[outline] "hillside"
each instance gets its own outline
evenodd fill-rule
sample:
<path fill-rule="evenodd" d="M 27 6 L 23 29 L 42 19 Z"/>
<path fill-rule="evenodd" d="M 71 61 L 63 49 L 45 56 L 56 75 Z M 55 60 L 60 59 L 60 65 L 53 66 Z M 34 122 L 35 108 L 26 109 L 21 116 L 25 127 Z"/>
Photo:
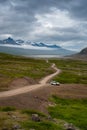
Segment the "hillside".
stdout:
<path fill-rule="evenodd" d="M 28 81 L 33 81 L 31 80 L 37 81 L 43 77 L 51 73 L 53 73 L 51 68 L 50 67 L 51 64 L 55 63 L 57 67 L 61 69 L 62 70 L 61 74 L 55 77 L 53 80 L 61 82 L 60 86 L 54 86 L 50 84 L 48 84 L 34 91 L 28 92 L 26 93 L 4 98 L 0 98 L 0 126 L 1 130 L 7 130 L 5 129 L 12 130 L 24 130 L 69 130 L 69 128 L 73 128 L 70 130 L 87 130 L 87 108 L 87 62 L 85 61 L 60 59 L 50 59 L 49 62 L 44 61 L 46 60 L 28 58 L 15 56 L 4 54 L 0 54 L 0 82 L 4 83 L 9 79 L 11 82 L 13 78 L 14 80 L 12 81 L 16 81 L 20 86 L 20 80 L 18 83 L 16 79 L 21 79 L 21 80 L 25 79 Z M 32 119 L 33 115 L 36 115 L 40 121 L 36 121 Z M 1 87 L 3 87 L 2 84 Z M 5 87 L 4 90 L 6 90 Z M 3 78 L 3 82 L 2 81 Z"/>
<path fill-rule="evenodd" d="M 83 55 L 87 56 L 87 48 L 84 48 L 84 49 L 80 51 L 79 55 Z"/>
<path fill-rule="evenodd" d="M 87 60 L 87 48 L 83 48 L 85 49 L 82 49 L 79 53 L 68 56 L 66 57 L 68 58 L 75 59 L 79 60 L 77 59 L 83 60 Z"/>
<path fill-rule="evenodd" d="M 17 56 L 11 55 L 0 53 L 0 91 L 7 90 L 14 88 L 20 87 L 31 84 L 36 84 L 39 80 L 47 75 L 51 74 L 52 72 L 53 74 L 53 70 L 51 68 L 49 63 L 45 63 L 47 62 L 45 60 L 37 59 L 28 58 Z"/>

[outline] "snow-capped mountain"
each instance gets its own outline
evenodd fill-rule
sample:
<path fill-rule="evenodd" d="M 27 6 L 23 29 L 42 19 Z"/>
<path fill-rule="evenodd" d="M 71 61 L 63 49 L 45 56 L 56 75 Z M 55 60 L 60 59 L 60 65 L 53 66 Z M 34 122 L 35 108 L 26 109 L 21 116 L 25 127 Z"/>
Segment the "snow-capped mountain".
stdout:
<path fill-rule="evenodd" d="M 30 45 L 38 47 L 42 47 L 53 48 L 62 48 L 59 46 L 54 44 L 50 44 L 39 42 L 40 43 L 33 42 L 27 41 L 29 42 L 25 42 L 29 45 Z"/>
<path fill-rule="evenodd" d="M 20 45 L 24 43 L 24 40 L 19 39 L 19 40 L 14 41 L 17 42 L 15 43 Z"/>
<path fill-rule="evenodd" d="M 17 42 L 13 39 L 9 37 L 9 38 L 2 41 L 3 44 L 11 44 L 15 45 L 16 43 Z"/>
<path fill-rule="evenodd" d="M 10 45 L 20 45 L 25 42 L 22 40 L 15 40 L 9 37 L 9 38 L 2 40 L 0 40 L 0 44 L 5 45 L 9 44 Z"/>
<path fill-rule="evenodd" d="M 0 52 L 3 52 L 13 54 L 27 56 L 34 55 L 38 56 L 36 55 L 50 55 L 54 56 L 52 55 L 60 56 L 64 56 L 74 54 L 75 52 L 68 50 L 65 49 L 55 44 L 49 44 L 40 42 L 36 42 L 26 41 L 19 39 L 20 40 L 15 40 L 9 37 L 10 38 L 8 38 L 4 40 L 0 40 Z"/>
<path fill-rule="evenodd" d="M 25 41 L 20 39 L 19 40 L 15 40 L 9 37 L 10 38 L 8 38 L 4 40 L 0 40 L 0 44 L 5 45 L 20 45 L 25 47 L 26 46 L 30 47 L 29 46 L 29 45 L 35 47 L 46 48 L 51 48 L 49 49 L 55 48 L 53 49 L 62 48 L 60 46 L 53 44 L 48 44 L 40 42 L 36 43 L 38 42 Z M 38 49 L 39 49 L 40 48 L 38 48 Z"/>

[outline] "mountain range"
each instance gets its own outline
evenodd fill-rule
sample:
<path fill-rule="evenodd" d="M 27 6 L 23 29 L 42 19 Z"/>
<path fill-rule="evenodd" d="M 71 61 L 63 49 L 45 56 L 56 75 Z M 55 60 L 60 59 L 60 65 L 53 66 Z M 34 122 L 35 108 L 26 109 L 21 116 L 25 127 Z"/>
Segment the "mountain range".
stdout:
<path fill-rule="evenodd" d="M 5 45 L 9 45 L 7 44 L 12 45 L 30 45 L 36 47 L 44 47 L 57 49 L 55 48 L 62 48 L 60 46 L 53 44 L 48 44 L 40 42 L 39 43 L 35 42 L 26 41 L 19 39 L 20 40 L 15 40 L 9 37 L 10 38 L 8 38 L 4 40 L 0 40 L 0 44 Z"/>
<path fill-rule="evenodd" d="M 9 37 L 9 38 L 2 40 L 0 40 L 0 52 L 3 52 L 13 54 L 26 56 L 35 55 L 33 56 L 38 55 L 50 55 L 54 56 L 55 55 L 59 57 L 62 56 L 70 55 L 76 53 L 73 51 L 71 51 L 63 48 L 55 44 L 49 44 L 40 42 L 36 42 L 26 41 L 20 39 L 18 40 L 14 40 L 14 39 Z"/>

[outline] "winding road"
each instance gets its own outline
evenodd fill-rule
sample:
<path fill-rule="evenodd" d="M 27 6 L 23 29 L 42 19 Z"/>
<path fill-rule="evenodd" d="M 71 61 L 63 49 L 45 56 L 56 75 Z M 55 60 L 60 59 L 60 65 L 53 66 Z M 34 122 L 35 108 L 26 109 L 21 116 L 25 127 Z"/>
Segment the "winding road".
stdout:
<path fill-rule="evenodd" d="M 52 78 L 60 73 L 60 69 L 58 69 L 54 63 L 53 63 L 51 67 L 55 70 L 55 73 L 49 75 L 45 77 L 41 80 L 40 80 L 39 84 L 32 85 L 26 86 L 16 89 L 3 92 L 0 92 L 0 98 L 9 97 L 21 94 L 29 92 L 37 89 L 45 86 L 49 80 L 53 79 Z"/>

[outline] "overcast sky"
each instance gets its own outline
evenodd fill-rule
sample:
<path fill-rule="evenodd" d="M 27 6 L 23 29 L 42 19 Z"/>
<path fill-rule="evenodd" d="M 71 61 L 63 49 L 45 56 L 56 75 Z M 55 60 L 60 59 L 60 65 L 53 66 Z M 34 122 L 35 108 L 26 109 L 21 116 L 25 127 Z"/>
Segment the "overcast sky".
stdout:
<path fill-rule="evenodd" d="M 79 50 L 85 47 L 87 47 L 87 0 L 0 0 L 0 39 L 4 39 L 8 37 L 11 37 L 15 39 L 22 39 L 39 42 L 54 43 L 59 45 L 63 47 L 68 49 Z"/>

